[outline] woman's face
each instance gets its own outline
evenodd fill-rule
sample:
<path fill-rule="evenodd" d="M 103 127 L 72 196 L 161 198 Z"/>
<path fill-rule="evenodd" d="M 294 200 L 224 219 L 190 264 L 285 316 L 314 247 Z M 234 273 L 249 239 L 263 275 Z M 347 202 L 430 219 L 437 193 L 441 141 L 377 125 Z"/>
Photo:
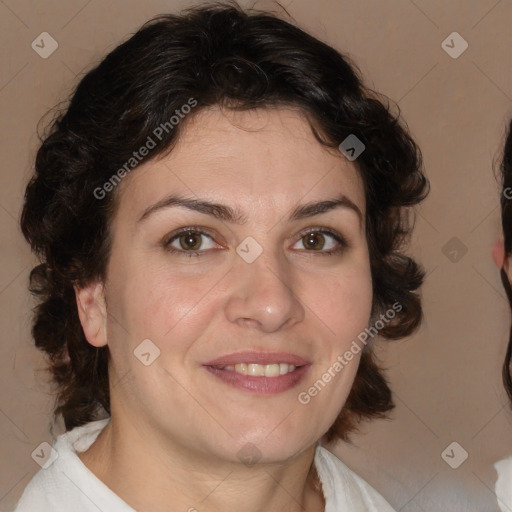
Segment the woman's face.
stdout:
<path fill-rule="evenodd" d="M 310 447 L 328 430 L 343 406 L 356 374 L 360 353 L 336 373 L 331 369 L 368 324 L 371 310 L 372 286 L 366 237 L 364 188 L 353 163 L 317 142 L 306 120 L 296 112 L 285 108 L 236 113 L 215 108 L 202 111 L 190 119 L 170 156 L 142 164 L 121 183 L 119 208 L 112 223 L 113 241 L 104 290 L 108 313 L 99 329 L 81 317 L 90 344 L 108 344 L 110 352 L 110 382 L 113 419 L 137 424 L 139 431 L 197 454 L 239 462 L 243 456 L 260 458 L 261 462 L 282 461 Z M 347 205 L 323 202 L 340 200 L 343 195 Z M 317 381 L 317 392 L 304 396 Z M 186 201 L 188 205 L 179 205 L 176 198 Z M 192 233 L 179 233 L 184 228 Z"/>

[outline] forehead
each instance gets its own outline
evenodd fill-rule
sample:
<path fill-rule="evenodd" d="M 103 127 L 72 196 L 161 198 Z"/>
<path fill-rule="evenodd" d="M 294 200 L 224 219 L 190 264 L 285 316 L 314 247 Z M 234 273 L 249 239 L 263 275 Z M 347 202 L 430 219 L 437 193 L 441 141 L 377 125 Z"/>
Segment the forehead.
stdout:
<path fill-rule="evenodd" d="M 135 213 L 172 192 L 225 202 L 243 208 L 257 204 L 261 208 L 287 210 L 294 204 L 332 198 L 342 193 L 350 198 L 364 214 L 365 207 L 363 182 L 355 165 L 347 160 L 337 151 L 323 145 L 316 139 L 304 114 L 299 111 L 286 108 L 269 108 L 246 111 L 237 111 L 212 107 L 196 113 L 184 123 L 176 144 L 169 155 L 140 164 L 121 184 L 120 197 L 120 210 L 128 208 Z"/>

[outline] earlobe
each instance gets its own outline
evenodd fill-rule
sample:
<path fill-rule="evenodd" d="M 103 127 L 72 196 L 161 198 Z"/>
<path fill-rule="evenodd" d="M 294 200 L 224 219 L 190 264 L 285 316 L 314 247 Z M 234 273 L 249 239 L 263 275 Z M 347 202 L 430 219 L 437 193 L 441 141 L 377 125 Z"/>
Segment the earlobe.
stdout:
<path fill-rule="evenodd" d="M 97 281 L 87 285 L 82 288 L 75 287 L 75 294 L 79 317 L 86 338 L 90 344 L 96 347 L 106 346 L 107 342 L 107 330 L 106 326 L 107 314 L 103 282 Z"/>

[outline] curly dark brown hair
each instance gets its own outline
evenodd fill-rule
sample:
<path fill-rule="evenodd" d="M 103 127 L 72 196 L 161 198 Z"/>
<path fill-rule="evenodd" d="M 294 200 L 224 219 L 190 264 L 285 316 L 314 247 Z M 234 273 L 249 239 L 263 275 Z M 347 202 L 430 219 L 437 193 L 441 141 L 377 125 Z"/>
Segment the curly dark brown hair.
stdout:
<path fill-rule="evenodd" d="M 500 203 L 501 209 L 501 218 L 504 241 L 504 248 L 505 258 L 512 256 L 512 121 L 510 121 L 507 134 L 502 158 L 500 167 L 501 175 L 501 199 Z M 508 343 L 504 363 L 502 369 L 502 377 L 506 392 L 512 404 L 512 379 L 511 370 L 512 348 L 512 326 L 511 324 Z M 509 304 L 512 309 L 512 289 L 505 268 L 502 266 L 500 270 L 500 275 L 502 283 L 508 298 Z"/>
<path fill-rule="evenodd" d="M 66 107 L 52 123 L 37 153 L 34 175 L 27 187 L 21 221 L 22 232 L 41 262 L 30 274 L 30 290 L 38 298 L 32 330 L 36 346 L 47 354 L 50 372 L 57 390 L 54 419 L 61 413 L 67 430 L 99 418 L 99 414 L 110 414 L 108 363 L 108 346 L 97 348 L 87 343 L 78 316 L 74 289 L 99 278 L 105 280 L 111 240 L 110 226 L 118 200 L 117 189 L 97 199 L 98 192 L 162 124 L 193 97 L 197 103 L 188 119 L 205 107 L 217 105 L 232 109 L 289 106 L 305 112 L 317 141 L 334 149 L 350 134 L 356 135 L 366 148 L 354 163 L 364 183 L 366 202 L 366 235 L 369 249 L 373 289 L 372 318 L 377 318 L 398 301 L 403 308 L 379 332 L 385 339 L 398 339 L 413 333 L 423 320 L 419 290 L 425 275 L 423 268 L 403 252 L 412 232 L 411 209 L 428 195 L 430 185 L 422 170 L 421 153 L 399 117 L 384 98 L 364 86 L 356 67 L 331 47 L 274 14 L 242 9 L 236 5 L 222 3 L 191 8 L 178 15 L 164 15 L 150 20 L 81 79 Z M 394 407 L 391 391 L 380 370 L 370 345 L 364 349 L 353 387 L 341 413 L 324 437 L 327 442 L 340 438 L 345 440 L 363 418 L 383 417 Z M 186 121 L 165 132 L 145 161 L 170 152 Z"/>

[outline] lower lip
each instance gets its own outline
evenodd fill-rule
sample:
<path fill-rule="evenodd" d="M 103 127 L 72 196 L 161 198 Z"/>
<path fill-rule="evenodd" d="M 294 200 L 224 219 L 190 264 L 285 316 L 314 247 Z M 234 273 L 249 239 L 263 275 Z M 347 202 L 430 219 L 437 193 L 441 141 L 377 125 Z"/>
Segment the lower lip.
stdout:
<path fill-rule="evenodd" d="M 294 387 L 302 380 L 309 369 L 311 365 L 304 365 L 286 374 L 273 377 L 257 377 L 246 375 L 230 370 L 225 370 L 210 366 L 204 367 L 215 376 L 224 382 L 234 387 L 251 393 L 267 395 L 280 393 L 288 390 Z"/>

